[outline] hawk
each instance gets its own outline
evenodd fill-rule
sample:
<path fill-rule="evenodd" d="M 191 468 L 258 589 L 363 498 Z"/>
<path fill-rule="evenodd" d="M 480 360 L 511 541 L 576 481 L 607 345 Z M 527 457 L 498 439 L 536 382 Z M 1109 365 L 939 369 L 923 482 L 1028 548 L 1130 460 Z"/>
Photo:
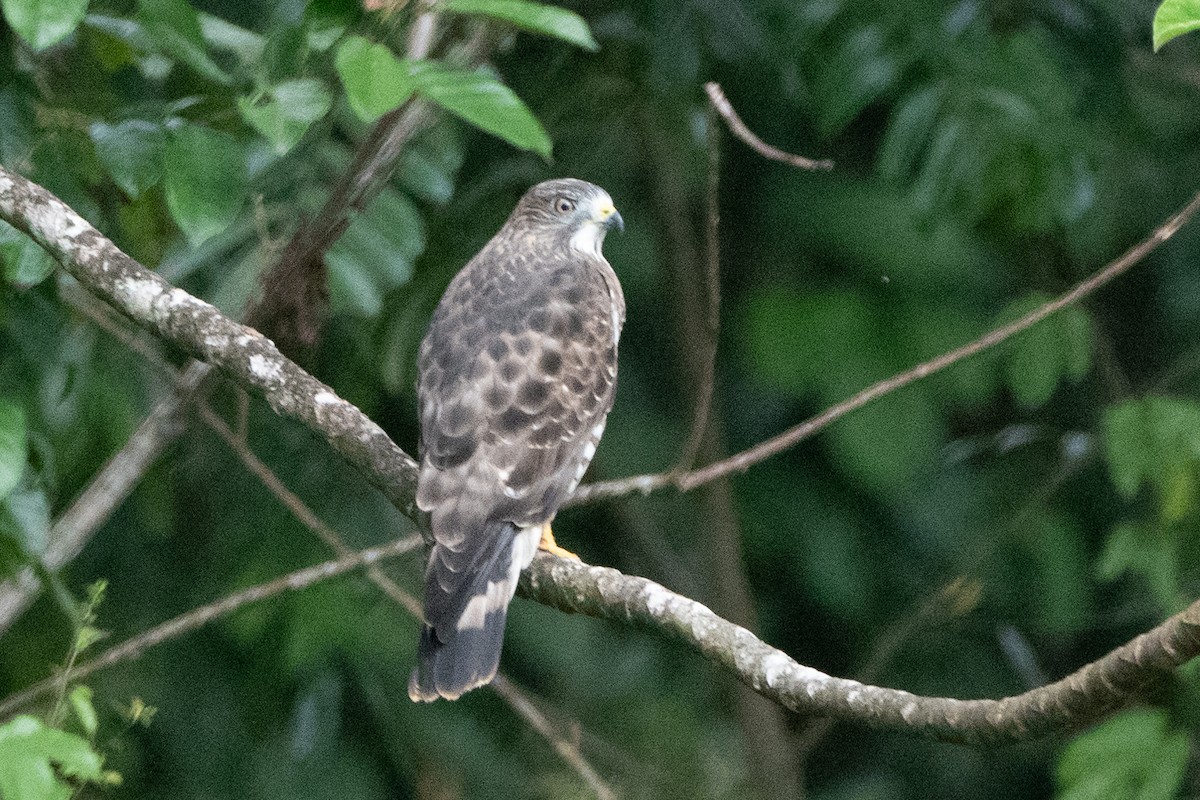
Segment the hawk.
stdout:
<path fill-rule="evenodd" d="M 408 692 L 413 701 L 452 699 L 495 678 L 508 608 L 522 570 L 530 564 L 537 548 L 576 558 L 555 544 L 550 524 L 559 506 L 576 488 L 594 454 L 615 396 L 618 342 L 626 311 L 619 280 L 600 250 L 607 230 L 624 225 L 607 191 L 576 178 L 542 182 L 527 191 L 501 229 L 453 279 L 435 311 L 419 352 L 417 380 L 422 449 L 416 502 L 429 516 L 435 542 L 425 571 L 424 622 Z"/>

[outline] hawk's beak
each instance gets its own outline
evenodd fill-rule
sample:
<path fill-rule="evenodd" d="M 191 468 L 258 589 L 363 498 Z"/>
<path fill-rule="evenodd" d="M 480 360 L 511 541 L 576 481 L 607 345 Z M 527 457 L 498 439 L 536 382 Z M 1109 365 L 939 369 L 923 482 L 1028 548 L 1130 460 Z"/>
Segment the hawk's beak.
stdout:
<path fill-rule="evenodd" d="M 620 214 L 611 203 L 603 206 L 598 209 L 601 224 L 607 229 L 616 228 L 623 233 L 624 225 L 623 219 Z"/>

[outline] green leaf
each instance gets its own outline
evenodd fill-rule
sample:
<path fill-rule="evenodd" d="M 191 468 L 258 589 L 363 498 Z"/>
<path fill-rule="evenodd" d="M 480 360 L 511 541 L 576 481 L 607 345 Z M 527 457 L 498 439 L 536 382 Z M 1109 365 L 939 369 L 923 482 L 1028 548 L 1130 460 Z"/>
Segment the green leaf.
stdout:
<path fill-rule="evenodd" d="M 61 41 L 73 32 L 85 15 L 88 0 L 3 0 L 3 15 L 13 30 L 35 50 L 41 50 Z"/>
<path fill-rule="evenodd" d="M 246 179 L 241 146 L 232 136 L 194 125 L 188 125 L 173 133 L 166 148 L 165 159 L 165 186 L 167 203 L 171 213 L 191 244 L 195 246 L 224 231 L 237 217 L 242 208 L 246 191 Z"/>
<path fill-rule="evenodd" d="M 353 27 L 363 14 L 362 4 L 353 0 L 311 0 L 305 6 L 303 22 L 308 46 L 315 50 L 322 52 L 332 46 L 345 30 Z"/>
<path fill-rule="evenodd" d="M 1158 489 L 1166 519 L 1178 519 L 1196 503 L 1195 479 L 1200 463 L 1200 406 L 1194 402 L 1174 398 L 1149 397 L 1117 404 L 1106 411 L 1103 423 L 1106 454 L 1112 479 L 1119 493 L 1131 500 L 1144 483 L 1150 483 Z"/>
<path fill-rule="evenodd" d="M 276 152 L 282 156 L 298 143 L 312 123 L 324 116 L 330 109 L 332 101 L 331 95 L 323 83 L 315 79 L 299 79 L 278 84 L 268 92 L 253 98 L 245 97 L 239 98 L 238 105 L 243 118 L 271 142 Z"/>
<path fill-rule="evenodd" d="M 1108 535 L 1095 569 L 1097 577 L 1103 581 L 1112 582 L 1127 574 L 1141 578 L 1164 613 L 1170 614 L 1179 609 L 1182 598 L 1177 541 L 1161 529 L 1119 523 Z"/>
<path fill-rule="evenodd" d="M 67 800 L 74 792 L 74 787 L 60 776 L 86 781 L 99 782 L 104 780 L 101 757 L 86 740 L 76 735 L 49 727 L 34 717 L 22 714 L 0 727 L 0 797 L 22 800 Z"/>
<path fill-rule="evenodd" d="M 68 698 L 76 717 L 79 721 L 81 726 L 89 736 L 94 736 L 98 726 L 98 720 L 93 701 L 93 692 L 91 688 L 85 685 L 77 685 L 70 692 Z"/>
<path fill-rule="evenodd" d="M 18 484 L 24 472 L 27 458 L 27 436 L 25 415 L 21 407 L 7 400 L 0 399 L 0 499 L 6 497 Z"/>
<path fill-rule="evenodd" d="M 339 47 L 335 57 L 335 66 L 347 93 L 347 100 L 357 116 L 366 122 L 373 122 L 384 114 L 398 107 L 412 95 L 414 87 L 409 68 L 382 45 L 373 43 L 361 37 L 351 36 Z"/>
<path fill-rule="evenodd" d="M 1029 408 L 1036 408 L 1048 401 L 1063 378 L 1077 381 L 1087 373 L 1091 364 L 1091 324 L 1086 312 L 1076 306 L 1069 306 L 1011 338 L 1005 357 L 1005 374 L 1008 385 L 1019 403 Z M 1014 302 L 1000 314 L 999 323 L 1006 324 L 1020 318 L 1048 301 L 1049 297 L 1036 293 Z"/>
<path fill-rule="evenodd" d="M 26 481 L 13 488 L 0 504 L 0 532 L 15 540 L 26 554 L 32 557 L 39 557 L 43 554 L 48 543 L 51 523 L 49 503 L 43 489 L 37 485 L 37 481 Z"/>
<path fill-rule="evenodd" d="M 424 250 L 425 240 L 423 222 L 416 208 L 408 198 L 393 189 L 386 189 L 364 212 L 355 216 L 347 230 L 326 256 L 330 277 L 331 301 L 335 309 L 366 316 L 377 316 L 381 310 L 383 294 L 409 281 L 412 275 L 413 260 Z"/>
<path fill-rule="evenodd" d="M 263 36 L 206 13 L 197 13 L 202 39 L 212 48 L 232 53 L 245 64 L 254 65 L 260 60 L 267 42 Z"/>
<path fill-rule="evenodd" d="M 557 38 L 592 51 L 598 50 L 599 46 L 593 37 L 586 22 L 576 13 L 557 7 L 519 0 L 448 0 L 441 6 L 444 10 L 456 13 L 488 16 L 506 21 L 526 30 Z"/>
<path fill-rule="evenodd" d="M 505 140 L 517 147 L 535 152 L 547 158 L 551 155 L 552 143 L 547 133 L 525 104 L 505 85 L 483 72 L 468 72 L 449 68 L 430 62 L 414 62 L 411 66 L 411 73 L 420 94 L 474 125 Z"/>
<path fill-rule="evenodd" d="M 132 199 L 136 199 L 162 179 L 164 154 L 168 137 L 162 126 L 142 120 L 127 120 L 116 124 L 94 123 L 88 130 L 95 147 L 97 156 L 117 185 Z"/>
<path fill-rule="evenodd" d="M 1153 47 L 1156 52 L 1170 40 L 1184 34 L 1200 29 L 1200 0 L 1164 0 L 1156 11 L 1153 22 Z"/>
<path fill-rule="evenodd" d="M 0 258 L 3 262 L 4 277 L 7 282 L 18 287 L 29 287 L 41 282 L 53 272 L 55 262 L 43 249 L 29 238 L 6 223 L 0 221 Z"/>
<path fill-rule="evenodd" d="M 1140 709 L 1122 713 L 1078 737 L 1065 748 L 1058 762 L 1056 800 L 1100 800 L 1104 798 L 1126 798 L 1130 800 L 1169 800 L 1176 797 L 1182 783 L 1188 755 L 1189 739 L 1185 733 L 1170 729 L 1166 712 L 1159 710 Z"/>
<path fill-rule="evenodd" d="M 215 63 L 208 55 L 200 21 L 196 11 L 184 0 L 139 0 L 138 19 L 145 31 L 164 52 L 187 65 L 203 76 L 226 86 L 232 83 L 232 78 Z"/>
<path fill-rule="evenodd" d="M 97 642 L 105 638 L 107 633 L 90 625 L 85 624 L 80 627 L 77 633 L 74 648 L 79 653 L 84 652 Z"/>
<path fill-rule="evenodd" d="M 411 146 L 406 148 L 396 172 L 396 179 L 402 187 L 420 199 L 444 205 L 451 199 L 455 186 L 455 177 L 463 162 L 463 149 L 458 126 L 441 125 L 429 129 Z"/>

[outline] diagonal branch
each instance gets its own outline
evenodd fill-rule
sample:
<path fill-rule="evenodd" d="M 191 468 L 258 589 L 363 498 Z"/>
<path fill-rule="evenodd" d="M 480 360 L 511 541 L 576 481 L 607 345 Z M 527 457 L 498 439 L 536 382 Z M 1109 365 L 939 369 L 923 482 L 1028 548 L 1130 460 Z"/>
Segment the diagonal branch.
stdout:
<path fill-rule="evenodd" d="M 765 158 L 787 164 L 800 169 L 819 171 L 832 169 L 834 165 L 832 161 L 827 159 L 817 160 L 789 153 L 766 143 L 750 130 L 734 109 L 717 82 L 708 82 L 704 86 L 712 106 L 726 122 L 732 132 L 741 140 Z"/>
<path fill-rule="evenodd" d="M 433 113 L 426 102 L 414 99 L 378 120 L 358 149 L 352 167 L 334 187 L 328 200 L 312 223 L 298 226 L 272 269 L 264 275 L 262 296 L 246 308 L 247 323 L 279 337 L 281 341 L 311 345 L 317 334 L 321 301 L 325 291 L 324 255 L 348 226 L 351 212 L 367 206 L 389 182 L 407 143 L 432 121 Z M 185 412 L 207 379 L 212 368 L 201 360 L 190 362 L 172 393 L 159 401 L 122 449 L 109 460 L 51 530 L 44 566 L 53 572 L 72 560 L 139 482 L 144 474 L 186 428 Z M 0 635 L 9 628 L 39 593 L 42 584 L 32 569 L 25 568 L 12 579 L 0 583 Z M 406 57 L 417 60 L 429 55 L 435 36 L 438 14 L 423 9 L 411 27 Z M 463 46 L 458 56 L 467 61 L 477 61 L 483 49 L 481 37 L 474 37 Z"/>
<path fill-rule="evenodd" d="M 761 461 L 785 451 L 851 412 L 873 401 L 1001 343 L 1057 312 L 1091 294 L 1131 268 L 1170 238 L 1200 210 L 1200 192 L 1190 202 L 1153 232 L 1150 236 L 1068 291 L 1013 322 L 994 329 L 971 342 L 876 383 L 853 396 L 826 409 L 817 415 L 772 438 L 757 444 L 728 458 L 690 472 L 678 474 L 672 472 L 643 475 L 588 484 L 578 488 L 568 503 L 573 505 L 635 493 L 645 494 L 669 487 L 685 492 L 722 477 L 743 472 Z"/>
<path fill-rule="evenodd" d="M 508 679 L 502 675 L 497 675 L 490 687 L 502 698 L 537 732 L 547 740 L 562 759 L 576 771 L 600 800 L 614 800 L 617 796 L 590 764 L 583 757 L 577 744 L 563 736 L 529 698 Z"/>
<path fill-rule="evenodd" d="M 731 671 L 760 694 L 800 713 L 833 716 L 945 740 L 973 743 L 1016 741 L 1067 730 L 1097 719 L 1200 652 L 1200 602 L 1056 683 L 1005 700 L 961 700 L 926 697 L 833 677 L 804 666 L 695 601 L 673 593 L 648 580 L 540 554 L 522 579 L 522 594 L 546 605 L 647 627 L 678 640 Z M 183 349 L 205 359 L 242 386 L 260 393 L 279 414 L 301 421 L 319 435 L 407 515 L 416 516 L 413 502 L 417 465 L 356 408 L 279 353 L 264 336 L 223 316 L 215 308 L 166 283 L 122 252 L 71 209 L 40 186 L 0 167 L 0 217 L 45 247 L 84 286 L 143 327 Z M 1041 311 L 1043 317 L 1109 280 L 1170 236 L 1200 205 L 1200 196 L 1151 238 L 1090 280 Z M 988 335 L 997 341 L 1012 333 L 1007 326 Z"/>
<path fill-rule="evenodd" d="M 521 588 L 541 602 L 565 611 L 591 615 L 651 629 L 688 644 L 706 657 L 730 670 L 757 692 L 801 714 L 849 719 L 878 728 L 905 731 L 944 741 L 972 744 L 988 744 L 1024 741 L 1090 724 L 1124 703 L 1129 697 L 1200 653 L 1200 601 L 1146 633 L 1057 682 L 1002 700 L 966 700 L 923 696 L 834 677 L 797 663 L 788 655 L 762 642 L 748 631 L 721 618 L 700 603 L 671 592 L 656 583 L 607 568 L 584 565 L 539 553 L 532 569 L 522 579 Z"/>
<path fill-rule="evenodd" d="M 79 680 L 116 663 L 136 659 L 152 647 L 196 630 L 249 604 L 261 601 L 287 592 L 300 590 L 366 565 L 375 565 L 384 560 L 397 557 L 417 549 L 422 543 L 421 537 L 413 535 L 381 546 L 370 548 L 299 570 L 261 584 L 250 587 L 180 615 L 108 649 L 99 656 L 70 669 L 69 680 Z M 54 675 L 0 701 L 0 719 L 37 698 L 55 689 L 62 681 L 62 676 Z"/>
<path fill-rule="evenodd" d="M 58 260 L 63 267 L 93 293 L 138 324 L 220 370 L 241 385 L 260 393 L 275 411 L 322 432 L 335 450 L 368 477 L 403 513 L 413 517 L 416 464 L 367 416 L 287 358 L 263 335 L 222 315 L 215 307 L 173 286 L 126 255 L 78 214 L 41 187 L 0 166 L 0 216 L 30 236 Z"/>

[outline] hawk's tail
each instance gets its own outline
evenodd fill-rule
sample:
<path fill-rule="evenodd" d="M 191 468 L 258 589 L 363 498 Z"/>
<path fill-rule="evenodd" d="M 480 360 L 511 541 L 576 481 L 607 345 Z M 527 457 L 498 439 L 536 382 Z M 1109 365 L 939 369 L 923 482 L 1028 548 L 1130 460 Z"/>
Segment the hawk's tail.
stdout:
<path fill-rule="evenodd" d="M 495 550 L 477 565 L 455 575 L 470 578 L 460 586 L 444 588 L 437 574 L 427 574 L 426 619 L 418 645 L 417 664 L 410 676 L 408 691 L 411 700 L 428 702 L 439 698 L 456 699 L 467 691 L 491 682 L 497 672 L 503 640 L 508 606 L 515 592 L 520 572 L 531 561 L 541 530 L 522 531 L 507 522 L 504 531 L 488 531 Z"/>

